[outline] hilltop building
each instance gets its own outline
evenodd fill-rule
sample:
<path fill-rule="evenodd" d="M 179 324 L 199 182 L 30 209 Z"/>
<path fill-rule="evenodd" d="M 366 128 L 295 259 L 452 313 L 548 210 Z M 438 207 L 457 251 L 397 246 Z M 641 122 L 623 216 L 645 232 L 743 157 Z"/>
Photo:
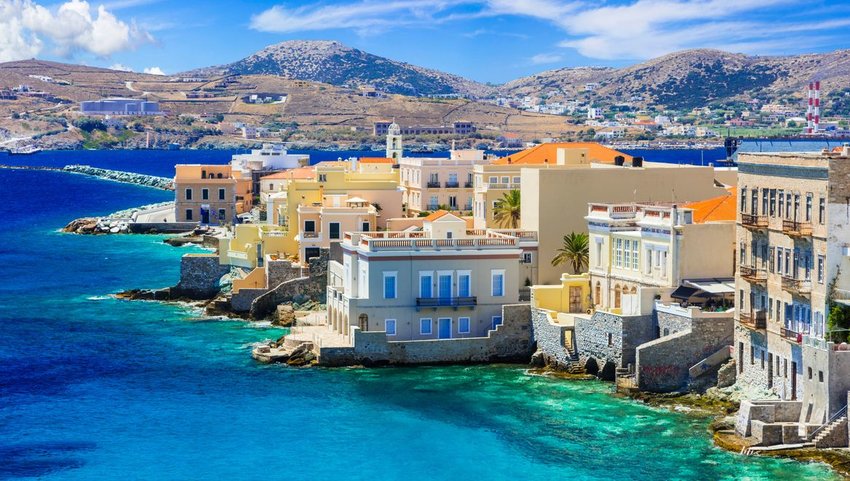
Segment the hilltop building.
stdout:
<path fill-rule="evenodd" d="M 158 102 L 141 99 L 121 98 L 108 98 L 100 100 L 82 101 L 80 104 L 80 112 L 87 115 L 121 115 L 132 116 L 155 115 L 162 115 L 165 113 L 160 110 Z"/>
<path fill-rule="evenodd" d="M 448 126 L 417 126 L 399 127 L 399 135 L 469 135 L 473 133 L 477 130 L 473 122 L 465 121 L 457 121 Z M 380 137 L 387 135 L 391 126 L 397 123 L 388 121 L 381 121 L 373 123 L 373 136 Z"/>
<path fill-rule="evenodd" d="M 829 326 L 830 312 L 837 317 L 846 313 L 850 302 L 850 283 L 848 253 L 847 199 L 850 195 L 850 147 L 819 153 L 741 153 L 738 158 L 739 206 L 737 234 L 738 260 L 734 357 L 737 364 L 739 385 L 772 393 L 783 401 L 754 401 L 742 404 L 737 429 L 743 435 L 755 434 L 765 444 L 789 443 L 807 439 L 815 428 L 825 423 L 846 406 L 850 382 L 850 348 L 837 340 L 847 340 L 847 332 L 838 326 Z M 768 418 L 758 413 L 768 409 L 788 415 Z M 777 422 L 790 423 L 800 429 L 784 430 Z M 845 429 L 843 446 L 848 442 Z"/>

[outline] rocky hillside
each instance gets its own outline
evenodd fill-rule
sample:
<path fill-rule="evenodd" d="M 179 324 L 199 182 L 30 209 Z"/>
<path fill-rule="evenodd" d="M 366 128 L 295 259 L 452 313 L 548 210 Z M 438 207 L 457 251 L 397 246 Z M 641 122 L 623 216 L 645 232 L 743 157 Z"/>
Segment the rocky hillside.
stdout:
<path fill-rule="evenodd" d="M 568 96 L 582 93 L 585 82 L 599 82 L 601 87 L 595 93 L 600 103 L 624 101 L 640 96 L 647 105 L 661 105 L 678 109 L 686 109 L 703 106 L 715 101 L 745 100 L 751 98 L 766 100 L 780 100 L 803 96 L 808 81 L 821 79 L 823 91 L 840 89 L 850 83 L 850 50 L 795 56 L 750 56 L 714 50 L 701 49 L 677 52 L 629 67 L 617 69 L 558 69 L 519 79 L 504 85 L 502 90 L 505 95 L 527 95 L 542 94 L 553 89 L 560 89 Z"/>
<path fill-rule="evenodd" d="M 288 41 L 269 46 L 243 59 L 233 63 L 194 71 L 189 74 L 254 74 L 279 75 L 287 78 L 320 82 L 335 85 L 371 85 L 384 92 L 407 95 L 438 94 L 460 94 L 476 96 L 484 96 L 494 92 L 493 88 L 458 76 L 380 57 L 360 50 L 348 47 L 336 41 Z"/>

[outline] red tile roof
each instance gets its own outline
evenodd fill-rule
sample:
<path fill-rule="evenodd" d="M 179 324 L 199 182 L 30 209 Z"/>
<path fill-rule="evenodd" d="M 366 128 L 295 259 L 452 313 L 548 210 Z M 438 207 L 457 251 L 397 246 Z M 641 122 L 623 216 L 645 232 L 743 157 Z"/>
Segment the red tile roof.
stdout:
<path fill-rule="evenodd" d="M 737 207 L 737 198 L 736 194 L 737 190 L 734 186 L 727 189 L 727 194 L 713 198 L 686 204 L 682 207 L 693 209 L 693 222 L 700 223 L 722 221 L 733 221 L 736 219 Z"/>
<path fill-rule="evenodd" d="M 614 163 L 615 156 L 623 156 L 626 162 L 631 162 L 632 156 L 604 146 L 598 143 L 588 142 L 565 142 L 561 143 L 550 143 L 542 144 L 496 160 L 491 163 L 498 165 L 515 164 L 525 164 L 534 165 L 548 163 L 555 166 L 557 162 L 557 153 L 558 149 L 587 149 L 589 161 L 605 163 Z"/>

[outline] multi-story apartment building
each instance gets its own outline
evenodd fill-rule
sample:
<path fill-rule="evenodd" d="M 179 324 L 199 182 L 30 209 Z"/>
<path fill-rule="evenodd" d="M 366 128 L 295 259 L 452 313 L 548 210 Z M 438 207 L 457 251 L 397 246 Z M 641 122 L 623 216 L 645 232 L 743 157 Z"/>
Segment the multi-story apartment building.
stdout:
<path fill-rule="evenodd" d="M 811 153 L 743 153 L 739 154 L 737 249 L 736 301 L 738 308 L 736 319 L 734 356 L 737 363 L 739 383 L 773 392 L 782 399 L 802 401 L 801 424 L 820 424 L 845 405 L 850 384 L 850 351 L 842 350 L 828 340 L 832 337 L 846 339 L 848 333 L 839 329 L 831 334 L 828 319 L 831 308 L 843 309 L 850 299 L 848 203 L 850 191 L 850 148 L 846 147 L 831 152 Z"/>
<path fill-rule="evenodd" d="M 324 196 L 321 202 L 302 204 L 297 207 L 299 232 L 296 238 L 299 244 L 299 259 L 303 260 L 318 257 L 322 248 L 328 249 L 331 243 L 342 241 L 342 232 L 359 231 L 371 231 L 377 224 L 377 209 L 365 199 L 342 194 Z"/>
<path fill-rule="evenodd" d="M 401 185 L 405 188 L 403 201 L 407 206 L 408 215 L 416 216 L 421 212 L 432 212 L 442 208 L 454 211 L 471 212 L 473 203 L 473 168 L 478 165 L 487 165 L 492 159 L 481 150 L 452 150 L 449 158 L 435 158 L 403 157 L 399 162 Z"/>
<path fill-rule="evenodd" d="M 590 203 L 586 217 L 589 233 L 589 270 L 593 301 L 596 308 L 617 314 L 634 315 L 651 313 L 656 295 L 668 296 L 686 280 L 725 279 L 730 282 L 733 276 L 735 226 L 733 218 L 709 222 L 695 223 L 693 209 L 667 204 L 612 204 Z M 728 294 L 732 294 L 732 288 L 727 286 Z"/>
<path fill-rule="evenodd" d="M 309 155 L 299 154 L 288 154 L 282 144 L 263 144 L 262 149 L 254 149 L 248 154 L 236 154 L 232 156 L 231 167 L 234 172 L 240 172 L 243 178 L 251 178 L 253 195 L 259 195 L 261 191 L 261 178 L 287 169 L 294 169 L 300 166 L 305 166 L 309 164 Z"/>
<path fill-rule="evenodd" d="M 390 341 L 483 337 L 502 323 L 502 305 L 518 302 L 522 279 L 522 258 L 524 252 L 533 251 L 537 245 L 534 233 L 469 230 L 465 220 L 445 211 L 437 211 L 426 218 L 421 231 L 387 232 L 346 232 L 342 243 L 343 261 L 331 261 L 328 288 L 328 324 L 337 333 L 348 336 L 353 325 L 364 331 L 383 331 Z"/>
<path fill-rule="evenodd" d="M 252 206 L 251 177 L 242 177 L 241 172 L 234 172 L 230 165 L 177 164 L 175 168 L 174 184 L 175 188 L 175 212 L 177 222 L 196 222 L 209 225 L 218 225 L 237 222 L 236 216 L 250 210 Z"/>

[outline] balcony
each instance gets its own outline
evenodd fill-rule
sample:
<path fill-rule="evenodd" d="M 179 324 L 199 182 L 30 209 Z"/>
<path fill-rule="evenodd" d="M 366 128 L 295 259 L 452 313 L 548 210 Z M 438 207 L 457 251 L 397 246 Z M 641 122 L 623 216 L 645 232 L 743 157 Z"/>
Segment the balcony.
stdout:
<path fill-rule="evenodd" d="M 780 330 L 780 335 L 787 340 L 800 344 L 802 341 L 802 334 L 792 330 L 782 327 Z"/>
<path fill-rule="evenodd" d="M 450 297 L 422 298 L 420 297 L 415 299 L 417 308 L 428 307 L 473 307 L 477 305 L 477 297 Z"/>
<path fill-rule="evenodd" d="M 447 181 L 446 183 L 445 181 L 445 188 L 457 188 L 459 187 L 459 183 L 455 181 L 456 182 L 451 182 Z"/>
<path fill-rule="evenodd" d="M 472 181 L 469 181 L 464 183 L 464 188 L 472 188 L 474 184 L 473 183 Z"/>
<path fill-rule="evenodd" d="M 301 236 L 302 236 L 303 239 L 318 239 L 319 237 L 319 233 L 314 231 L 308 231 L 306 232 L 302 232 Z"/>
<path fill-rule="evenodd" d="M 783 220 L 782 227 L 783 234 L 793 237 L 807 237 L 812 235 L 812 226 L 811 222 L 802 222 L 790 220 Z"/>
<path fill-rule="evenodd" d="M 766 312 L 763 310 L 753 310 L 755 311 L 741 312 L 739 316 L 741 325 L 742 325 L 750 329 L 759 330 L 766 329 Z"/>
<path fill-rule="evenodd" d="M 741 213 L 741 222 L 742 226 L 746 228 L 751 230 L 755 230 L 766 229 L 768 226 L 768 216 L 764 215 L 759 215 Z"/>
<path fill-rule="evenodd" d="M 762 268 L 758 268 L 751 266 L 746 266 L 742 265 L 739 267 L 739 271 L 741 278 L 751 283 L 762 284 L 766 283 L 767 279 L 767 273 L 766 269 Z"/>
<path fill-rule="evenodd" d="M 439 210 L 440 206 L 437 204 L 427 204 L 426 206 L 426 210 L 430 211 L 434 211 Z"/>
<path fill-rule="evenodd" d="M 426 183 L 427 188 L 440 188 L 441 184 L 439 181 L 430 181 Z"/>
<path fill-rule="evenodd" d="M 809 295 L 811 292 L 811 282 L 812 281 L 783 276 L 782 279 L 782 289 L 793 294 L 804 295 Z"/>

